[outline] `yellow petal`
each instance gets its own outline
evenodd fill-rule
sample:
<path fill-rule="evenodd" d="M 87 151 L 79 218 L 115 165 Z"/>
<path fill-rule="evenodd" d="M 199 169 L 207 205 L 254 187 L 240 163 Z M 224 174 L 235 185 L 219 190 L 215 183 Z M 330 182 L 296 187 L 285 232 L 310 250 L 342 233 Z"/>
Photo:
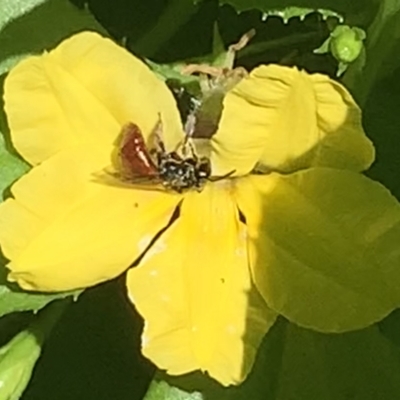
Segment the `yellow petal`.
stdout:
<path fill-rule="evenodd" d="M 325 332 L 340 332 L 364 328 L 382 319 L 400 304 L 399 284 L 400 280 L 400 204 L 383 186 L 357 173 L 326 168 L 313 168 L 290 175 L 253 176 L 238 180 L 237 187 L 238 204 L 245 216 L 249 234 L 250 261 L 255 283 L 269 306 L 293 322 L 301 326 Z"/>
<path fill-rule="evenodd" d="M 168 146 L 176 145 L 182 136 L 180 118 L 173 96 L 164 83 L 155 76 L 144 63 L 111 41 L 93 32 L 82 32 L 62 42 L 54 51 L 25 59 L 12 70 L 5 81 L 5 106 L 14 146 L 25 159 L 32 164 L 44 161 L 59 151 L 84 142 L 89 146 L 94 143 L 103 144 L 109 147 L 119 133 L 122 125 L 130 121 L 136 123 L 146 135 L 152 130 L 160 115 L 163 123 L 165 140 Z"/>
<path fill-rule="evenodd" d="M 109 155 L 94 146 L 89 153 L 85 146 L 61 152 L 23 176 L 11 189 L 16 199 L 9 199 L 0 205 L 0 244 L 5 255 L 10 261 L 7 267 L 11 270 L 9 280 L 15 280 L 23 289 L 45 291 L 59 291 L 85 287 L 113 278 L 122 272 L 137 258 L 159 230 L 166 225 L 180 200 L 180 196 L 154 191 L 143 191 L 100 183 L 91 175 L 103 167 Z"/>
<path fill-rule="evenodd" d="M 222 175 L 235 169 L 238 175 L 245 174 L 253 169 L 257 163 L 261 163 L 266 170 L 289 172 L 313 166 L 328 166 L 359 171 L 368 168 L 374 159 L 374 150 L 372 144 L 364 134 L 361 124 L 361 111 L 345 88 L 325 75 L 316 74 L 311 75 L 293 68 L 271 65 L 256 68 L 226 95 L 224 102 L 224 108 L 218 130 L 212 139 L 213 149 L 212 161 L 215 174 Z"/>
<path fill-rule="evenodd" d="M 246 244 L 246 227 L 239 221 L 237 208 L 230 195 L 229 189 L 220 182 L 207 185 L 202 193 L 192 192 L 186 194 L 178 220 L 167 230 L 147 253 L 137 268 L 129 270 L 127 280 L 129 296 L 146 321 L 142 341 L 143 353 L 162 369 L 173 375 L 185 373 L 199 369 L 204 371 L 224 385 L 236 384 L 242 381 L 250 370 L 260 341 L 275 320 L 275 314 L 269 310 L 251 283 Z"/>

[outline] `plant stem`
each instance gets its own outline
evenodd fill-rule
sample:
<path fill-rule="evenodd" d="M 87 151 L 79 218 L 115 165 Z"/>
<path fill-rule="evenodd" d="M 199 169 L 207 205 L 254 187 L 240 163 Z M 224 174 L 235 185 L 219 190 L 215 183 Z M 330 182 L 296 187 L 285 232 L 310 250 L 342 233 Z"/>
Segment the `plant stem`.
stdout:
<path fill-rule="evenodd" d="M 180 28 L 183 25 L 197 12 L 198 7 L 193 1 L 185 0 L 170 0 L 165 10 L 158 20 L 155 26 L 154 26 L 143 36 L 135 43 L 134 48 L 140 54 L 144 54 L 148 57 L 152 57 L 159 49 L 163 44 L 173 37 L 173 36 Z"/>
<path fill-rule="evenodd" d="M 68 299 L 58 300 L 53 302 L 40 312 L 38 318 L 30 325 L 28 329 L 32 331 L 35 335 L 39 343 L 43 343 L 43 342 L 49 335 L 51 331 L 58 321 L 67 307 L 67 306 L 71 304 L 71 299 L 67 298 Z"/>
<path fill-rule="evenodd" d="M 238 52 L 237 58 L 247 57 L 280 47 L 288 46 L 297 44 L 318 38 L 322 34 L 319 32 L 311 32 L 307 33 L 301 34 L 296 34 L 285 37 L 264 42 L 257 43 L 248 45 Z"/>

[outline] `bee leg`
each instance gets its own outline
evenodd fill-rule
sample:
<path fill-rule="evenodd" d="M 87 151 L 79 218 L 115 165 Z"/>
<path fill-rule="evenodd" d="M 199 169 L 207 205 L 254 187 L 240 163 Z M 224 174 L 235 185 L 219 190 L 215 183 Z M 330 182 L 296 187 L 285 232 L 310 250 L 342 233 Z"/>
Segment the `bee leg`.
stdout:
<path fill-rule="evenodd" d="M 207 179 L 212 182 L 216 182 L 224 179 L 229 177 L 235 173 L 236 171 L 237 170 L 233 170 L 221 176 L 212 176 Z"/>
<path fill-rule="evenodd" d="M 191 137 L 187 136 L 185 136 L 184 142 L 183 142 L 181 151 L 183 159 L 192 158 L 197 164 L 198 160 L 198 157 L 195 150 Z"/>
<path fill-rule="evenodd" d="M 193 134 L 195 130 L 196 121 L 196 117 L 194 113 L 190 113 L 187 118 L 184 126 L 184 130 L 186 135 L 186 137 L 193 137 Z"/>

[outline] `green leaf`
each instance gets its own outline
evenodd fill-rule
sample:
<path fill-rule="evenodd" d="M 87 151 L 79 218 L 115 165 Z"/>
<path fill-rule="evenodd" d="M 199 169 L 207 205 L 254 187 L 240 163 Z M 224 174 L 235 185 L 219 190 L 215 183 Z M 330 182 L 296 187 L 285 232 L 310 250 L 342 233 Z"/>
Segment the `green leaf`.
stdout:
<path fill-rule="evenodd" d="M 0 7 L 1 11 L 0 18 L 0 30 L 4 28 L 4 26 L 11 21 L 29 12 L 36 7 L 47 1 L 48 0 L 27 0 L 23 1 L 19 0 L 0 0 Z"/>
<path fill-rule="evenodd" d="M 319 9 L 300 7 L 285 7 L 287 8 L 273 9 L 268 11 L 264 11 L 262 18 L 266 19 L 271 16 L 277 16 L 283 19 L 284 23 L 288 23 L 289 19 L 297 17 L 301 19 L 299 20 L 304 20 L 306 16 L 312 13 L 316 12 L 321 15 L 324 20 L 330 17 L 334 17 L 338 19 L 339 23 L 344 21 L 344 17 L 337 12 L 325 9 Z"/>
<path fill-rule="evenodd" d="M 169 0 L 166 4 L 164 11 L 159 17 L 155 26 L 151 26 L 146 34 L 138 39 L 134 45 L 135 51 L 143 56 L 150 57 L 154 56 L 164 43 L 171 39 L 182 26 L 190 20 L 190 18 L 199 10 L 195 2 L 188 0 Z"/>
<path fill-rule="evenodd" d="M 15 180 L 29 170 L 29 166 L 21 159 L 15 155 L 10 152 L 6 147 L 4 138 L 0 133 L 0 188 L 1 194 L 0 198 L 3 199 L 7 196 L 5 191 Z"/>
<path fill-rule="evenodd" d="M 317 12 L 325 19 L 329 17 L 337 17 L 341 23 L 343 20 L 343 15 L 350 14 L 357 14 L 372 2 L 371 0 L 361 0 L 352 2 L 347 0 L 261 0 L 220 0 L 221 4 L 229 4 L 235 8 L 238 12 L 254 9 L 264 12 L 266 17 L 270 15 L 280 16 L 285 21 L 293 17 L 298 17 L 302 19 L 307 15 L 313 12 Z"/>
<path fill-rule="evenodd" d="M 325 335 L 301 329 L 293 325 L 288 325 L 286 329 L 280 372 L 276 386 L 276 400 L 288 400 L 292 398 L 299 400 L 324 399 L 345 400 L 349 399 L 356 400 L 389 400 L 400 397 L 400 383 L 398 377 L 400 373 L 400 353 L 380 333 L 377 327 L 372 327 L 365 330 L 342 335 Z"/>
<path fill-rule="evenodd" d="M 362 104 L 366 102 L 369 92 L 375 83 L 391 73 L 400 65 L 400 59 L 398 55 L 400 50 L 400 0 L 381 0 L 379 9 L 373 22 L 367 30 L 366 53 L 366 62 L 350 67 L 344 77 L 344 83 L 352 90 L 358 101 Z"/>
<path fill-rule="evenodd" d="M 88 11 L 79 9 L 66 0 L 0 0 L 0 74 L 6 72 L 22 58 L 30 54 L 41 52 L 45 49 L 50 49 L 63 39 L 75 33 L 86 29 L 98 31 L 104 33 L 103 29 Z"/>
<path fill-rule="evenodd" d="M 18 400 L 25 389 L 31 377 L 34 366 L 40 355 L 41 351 L 41 345 L 34 334 L 27 329 L 16 336 L 6 345 L 0 348 L 0 379 L 2 383 L 0 394 L 0 400 Z"/>
<path fill-rule="evenodd" d="M 170 385 L 164 381 L 159 381 L 153 380 L 144 399 L 145 400 L 203 400 L 204 396 L 198 391 L 190 392 L 185 391 L 178 388 Z"/>
<path fill-rule="evenodd" d="M 360 331 L 337 335 L 325 335 L 297 327 L 284 321 L 279 322 L 260 350 L 259 358 L 251 377 L 235 395 L 231 396 L 227 400 L 249 399 L 266 398 L 276 400 L 350 400 L 392 400 L 400 397 L 400 352 L 386 338 L 382 336 L 376 326 Z"/>
<path fill-rule="evenodd" d="M 64 292 L 51 294 L 47 293 L 36 293 L 26 292 L 21 289 L 15 284 L 7 283 L 7 271 L 4 265 L 6 263 L 0 259 L 0 317 L 13 312 L 30 311 L 36 312 L 41 309 L 54 300 L 61 299 L 72 296 L 76 299 L 82 291 Z"/>
<path fill-rule="evenodd" d="M 400 351 L 381 334 L 376 326 L 356 332 L 333 335 L 322 334 L 297 327 L 281 318 L 265 337 L 252 372 L 246 381 L 238 387 L 224 388 L 205 376 L 195 374 L 179 377 L 169 377 L 158 373 L 144 400 L 156 400 L 160 399 L 177 400 L 207 399 L 212 400 L 347 400 L 392 400 L 400 397 Z"/>
<path fill-rule="evenodd" d="M 180 61 L 175 63 L 167 64 L 159 64 L 155 63 L 148 59 L 146 59 L 146 62 L 155 74 L 162 80 L 166 80 L 170 79 L 179 81 L 183 85 L 189 85 L 198 82 L 199 78 L 194 75 L 185 75 L 181 73 L 182 69 L 186 66 L 189 61 Z M 197 62 L 197 60 L 193 60 L 193 62 Z"/>
<path fill-rule="evenodd" d="M 43 342 L 59 318 L 66 305 L 65 303 L 59 303 L 53 305 L 41 314 L 36 321 L 25 330 L 16 335 L 11 341 L 4 346 L 0 348 L 0 400 L 18 400 L 25 389 L 30 379 L 34 367 L 41 353 Z"/>
<path fill-rule="evenodd" d="M 32 383 L 28 388 L 24 400 L 142 400 L 154 372 L 154 367 L 141 355 L 139 346 L 142 327 L 142 321 L 125 295 L 125 279 L 117 279 L 87 290 L 76 303 L 70 305 L 55 328 L 45 346 L 45 351 L 35 370 Z"/>

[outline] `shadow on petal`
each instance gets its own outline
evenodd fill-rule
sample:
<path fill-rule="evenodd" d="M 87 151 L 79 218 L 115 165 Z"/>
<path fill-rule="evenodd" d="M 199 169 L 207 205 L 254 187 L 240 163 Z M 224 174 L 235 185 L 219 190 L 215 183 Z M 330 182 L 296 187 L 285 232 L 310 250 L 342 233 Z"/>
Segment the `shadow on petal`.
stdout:
<path fill-rule="evenodd" d="M 212 139 L 213 150 L 212 157 L 213 167 L 217 174 L 223 174 L 233 169 L 237 171 L 236 175 L 245 175 L 255 168 L 264 171 L 277 171 L 285 173 L 315 166 L 326 166 L 360 171 L 369 167 L 374 157 L 374 150 L 371 142 L 364 134 L 361 123 L 361 111 L 344 87 L 323 75 L 317 74 L 311 75 L 293 68 L 270 65 L 257 68 L 251 72 L 250 76 L 242 80 L 224 99 L 224 108 L 218 130 Z"/>
<path fill-rule="evenodd" d="M 242 382 L 250 371 L 260 342 L 275 320 L 276 314 L 268 308 L 251 281 L 247 253 L 246 228 L 239 220 L 236 206 L 230 195 L 230 187 L 219 182 L 206 185 L 202 193 L 190 192 L 186 194 L 180 210 L 180 216 L 148 251 L 136 267 L 128 271 L 127 284 L 130 299 L 145 320 L 142 344 L 143 354 L 171 375 L 180 375 L 199 369 L 226 386 Z"/>
<path fill-rule="evenodd" d="M 238 183 L 238 204 L 245 216 L 249 231 L 250 262 L 255 283 L 269 306 L 295 324 L 324 332 L 343 332 L 363 328 L 382 319 L 400 304 L 400 293 L 398 289 L 400 278 L 400 252 L 398 245 L 400 238 L 400 205 L 387 189 L 363 176 L 354 172 L 324 168 L 312 168 L 285 176 L 275 174 L 245 178 Z"/>

